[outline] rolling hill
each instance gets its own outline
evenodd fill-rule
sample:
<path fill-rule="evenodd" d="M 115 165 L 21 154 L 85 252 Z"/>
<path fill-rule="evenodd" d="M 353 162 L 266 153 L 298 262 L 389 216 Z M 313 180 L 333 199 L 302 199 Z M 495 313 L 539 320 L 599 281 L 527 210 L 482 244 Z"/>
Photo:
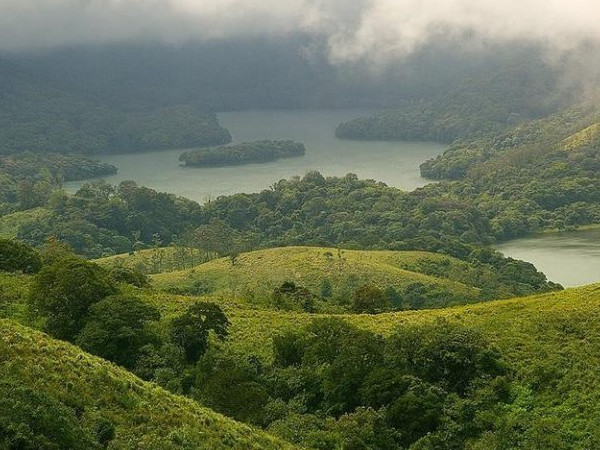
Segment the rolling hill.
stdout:
<path fill-rule="evenodd" d="M 232 263 L 230 258 L 216 259 L 187 270 L 158 274 L 151 278 L 158 289 L 172 291 L 176 289 L 185 291 L 202 282 L 206 287 L 207 293 L 259 299 L 269 297 L 274 289 L 287 280 L 305 287 L 318 296 L 325 281 L 331 285 L 331 297 L 349 297 L 354 289 L 366 284 L 372 284 L 383 289 L 391 287 L 399 291 L 414 283 L 421 283 L 431 288 L 445 293 L 444 299 L 449 303 L 462 301 L 469 302 L 478 300 L 479 288 L 467 285 L 457 274 L 467 265 L 455 258 L 424 252 L 363 251 L 316 247 L 287 247 L 263 250 L 240 254 Z M 429 275 L 428 267 L 447 267 L 446 277 Z M 427 306 L 445 306 L 442 299 L 439 305 L 431 303 Z"/>
<path fill-rule="evenodd" d="M 6 320 L 0 320 L 0 404 L 11 408 L 0 413 L 3 418 L 0 432 L 8 442 L 20 442 L 26 434 L 25 422 L 39 440 L 44 434 L 58 440 L 71 448 L 102 448 L 97 441 L 113 448 L 163 449 L 190 448 L 231 449 L 280 449 L 293 447 L 264 433 L 228 419 L 188 399 L 171 394 L 156 386 L 142 381 L 124 370 L 96 357 L 86 354 L 77 347 L 52 339 L 41 333 Z M 62 422 L 55 426 L 48 422 L 52 420 L 34 409 L 40 405 L 59 411 Z M 35 415 L 19 423 L 20 418 L 28 414 L 27 408 L 31 408 Z M 15 399 L 20 396 L 28 399 L 26 404 L 20 403 Z M 69 436 L 69 426 L 73 434 Z"/>

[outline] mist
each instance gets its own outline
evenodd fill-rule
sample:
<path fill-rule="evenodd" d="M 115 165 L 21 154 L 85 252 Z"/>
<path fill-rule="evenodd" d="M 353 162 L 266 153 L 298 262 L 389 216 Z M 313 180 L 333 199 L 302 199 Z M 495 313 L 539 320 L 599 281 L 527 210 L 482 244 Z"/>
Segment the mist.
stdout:
<path fill-rule="evenodd" d="M 5 0 L 0 3 L 0 49 L 6 51 L 38 50 L 66 46 L 147 41 L 171 44 L 241 37 L 280 37 L 301 33 L 326 42 L 329 60 L 335 63 L 355 62 L 361 60 L 377 62 L 400 58 L 412 53 L 433 39 L 464 37 L 465 45 L 477 46 L 492 41 L 528 40 L 561 51 L 571 49 L 585 42 L 600 41 L 600 29 L 597 25 L 600 6 L 596 0 L 506 0 L 495 2 L 472 0 L 329 0 L 179 0 L 31 0 L 25 1 Z"/>

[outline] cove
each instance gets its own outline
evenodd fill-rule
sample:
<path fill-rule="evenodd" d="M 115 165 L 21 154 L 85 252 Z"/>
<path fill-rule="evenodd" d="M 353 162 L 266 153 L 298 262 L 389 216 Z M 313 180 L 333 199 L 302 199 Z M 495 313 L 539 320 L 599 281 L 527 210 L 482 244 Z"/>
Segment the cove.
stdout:
<path fill-rule="evenodd" d="M 514 240 L 496 246 L 496 248 L 506 256 L 530 262 L 535 265 L 537 269 L 545 273 L 550 280 L 560 283 L 566 287 L 589 284 L 600 281 L 600 229 L 546 234 L 533 237 Z"/>

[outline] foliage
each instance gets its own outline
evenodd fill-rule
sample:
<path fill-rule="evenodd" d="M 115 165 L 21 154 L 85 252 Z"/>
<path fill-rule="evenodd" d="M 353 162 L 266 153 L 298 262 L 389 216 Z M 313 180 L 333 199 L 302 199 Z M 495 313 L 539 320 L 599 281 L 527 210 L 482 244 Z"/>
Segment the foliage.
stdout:
<path fill-rule="evenodd" d="M 4 155 L 27 151 L 34 151 L 39 153 L 54 152 L 73 153 L 82 152 L 131 151 L 224 144 L 231 140 L 229 133 L 219 125 L 215 115 L 205 113 L 191 105 L 171 104 L 167 106 L 149 108 L 145 105 L 141 112 L 127 108 L 109 108 L 103 99 L 94 100 L 57 89 L 47 82 L 36 82 L 2 70 L 4 76 L 1 86 L 6 95 L 0 99 L 0 143 L 0 154 Z"/>
<path fill-rule="evenodd" d="M 41 259 L 38 253 L 30 247 L 18 241 L 0 238 L 0 271 L 11 272 L 20 271 L 24 273 L 34 273 L 39 271 L 41 267 Z"/>
<path fill-rule="evenodd" d="M 44 427 L 35 429 L 35 445 L 45 436 L 49 440 L 46 448 L 101 448 L 101 443 L 109 441 L 109 448 L 174 449 L 204 448 L 219 449 L 281 449 L 294 447 L 264 433 L 223 417 L 191 400 L 169 393 L 155 385 L 143 381 L 124 370 L 83 352 L 75 346 L 51 339 L 46 335 L 5 320 L 0 320 L 2 338 L 0 342 L 0 401 L 5 405 L 14 405 L 11 410 L 1 409 L 0 415 L 4 414 L 1 427 L 19 425 L 19 431 L 27 432 L 27 428 L 37 423 Z M 0 440 L 1 444 L 6 435 L 2 434 Z"/>
<path fill-rule="evenodd" d="M 400 108 L 340 124 L 336 131 L 338 137 L 349 139 L 388 140 L 432 140 L 444 142 L 451 142 L 463 137 L 472 139 L 487 133 L 500 132 L 514 124 L 550 113 L 560 105 L 556 97 L 548 101 L 556 82 L 555 76 L 547 72 L 539 55 L 521 51 L 514 51 L 512 64 L 502 64 L 496 72 L 479 72 L 476 77 L 464 78 L 460 84 L 429 98 L 422 98 L 417 101 L 407 102 Z"/>
<path fill-rule="evenodd" d="M 145 302 L 133 296 L 113 295 L 105 298 L 92 305 L 85 320 L 85 325 L 76 338 L 76 342 L 82 349 L 130 369 L 134 368 L 142 347 L 158 341 L 158 337 L 149 327 L 149 322 L 159 320 L 160 316 L 158 310 Z"/>
<path fill-rule="evenodd" d="M 57 449 L 64 448 L 85 450 L 102 448 L 98 439 L 78 421 L 74 411 L 58 402 L 49 395 L 41 393 L 19 383 L 2 380 L 0 384 L 0 447 L 10 449 Z"/>
<path fill-rule="evenodd" d="M 352 308 L 354 312 L 373 314 L 384 311 L 389 309 L 389 300 L 383 291 L 375 286 L 369 285 L 364 285 L 354 291 L 352 301 Z"/>
<path fill-rule="evenodd" d="M 305 152 L 305 148 L 303 144 L 292 141 L 283 141 L 265 140 L 261 141 L 247 142 L 215 148 L 189 151 L 181 154 L 179 158 L 186 166 L 193 166 L 206 167 L 268 162 L 283 158 L 303 156 Z"/>
<path fill-rule="evenodd" d="M 229 321 L 219 306 L 213 303 L 203 302 L 196 302 L 189 306 L 184 314 L 172 320 L 171 325 L 171 338 L 175 344 L 183 348 L 186 359 L 189 363 L 195 363 L 205 353 L 208 343 L 209 332 L 213 331 L 219 339 L 224 339 L 227 335 L 227 329 L 229 325 Z"/>
<path fill-rule="evenodd" d="M 109 271 L 112 279 L 117 282 L 121 282 L 133 285 L 141 288 L 149 284 L 149 277 L 139 270 L 126 268 L 127 267 L 112 267 Z"/>
<path fill-rule="evenodd" d="M 315 312 L 316 307 L 315 306 L 314 295 L 309 290 L 302 286 L 298 286 L 294 283 L 286 280 L 282 285 L 274 289 L 272 296 L 273 305 L 278 309 L 299 309 L 308 312 Z"/>
<path fill-rule="evenodd" d="M 262 421 L 263 409 L 269 398 L 266 387 L 260 384 L 260 375 L 262 367 L 252 360 L 239 355 L 224 353 L 212 350 L 204 354 L 198 363 L 197 369 L 198 373 L 192 393 L 193 398 L 197 399 L 200 403 L 237 420 L 259 425 Z"/>
<path fill-rule="evenodd" d="M 93 263 L 74 257 L 69 257 L 45 266 L 34 278 L 30 293 L 29 301 L 31 313 L 44 319 L 43 329 L 58 339 L 73 340 L 85 325 L 86 319 L 91 306 L 108 296 L 116 293 L 117 289 L 105 270 Z"/>

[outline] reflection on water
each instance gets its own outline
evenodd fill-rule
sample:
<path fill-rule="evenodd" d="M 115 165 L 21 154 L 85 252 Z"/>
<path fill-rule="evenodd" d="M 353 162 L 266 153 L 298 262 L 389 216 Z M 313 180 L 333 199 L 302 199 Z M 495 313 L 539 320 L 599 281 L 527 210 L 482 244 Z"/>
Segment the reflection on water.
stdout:
<path fill-rule="evenodd" d="M 201 202 L 209 198 L 241 192 L 256 192 L 267 188 L 281 179 L 304 174 L 311 170 L 317 170 L 326 175 L 342 176 L 350 172 L 356 173 L 360 178 L 371 178 L 407 190 L 412 190 L 427 183 L 419 174 L 419 165 L 426 160 L 439 154 L 445 149 L 443 145 L 432 143 L 343 141 L 335 138 L 334 131 L 339 122 L 370 113 L 370 111 L 338 110 L 334 111 L 258 111 L 219 114 L 220 121 L 232 134 L 236 142 L 266 139 L 292 139 L 305 143 L 306 153 L 304 157 L 278 160 L 274 162 L 233 167 L 203 168 L 185 168 L 179 166 L 178 157 L 183 150 L 170 150 L 139 154 L 127 154 L 104 156 L 99 159 L 118 166 L 119 174 L 105 178 L 114 184 L 127 179 L 134 180 L 140 184 L 193 199 Z M 66 188 L 71 191 L 77 189 L 82 183 L 67 183 Z"/>
<path fill-rule="evenodd" d="M 565 286 L 574 286 L 588 284 L 600 281 L 600 230 L 588 230 L 557 234 L 551 234 L 530 238 L 516 240 L 497 246 L 498 250 L 508 256 L 530 262 L 547 275 L 550 280 L 561 283 Z"/>

